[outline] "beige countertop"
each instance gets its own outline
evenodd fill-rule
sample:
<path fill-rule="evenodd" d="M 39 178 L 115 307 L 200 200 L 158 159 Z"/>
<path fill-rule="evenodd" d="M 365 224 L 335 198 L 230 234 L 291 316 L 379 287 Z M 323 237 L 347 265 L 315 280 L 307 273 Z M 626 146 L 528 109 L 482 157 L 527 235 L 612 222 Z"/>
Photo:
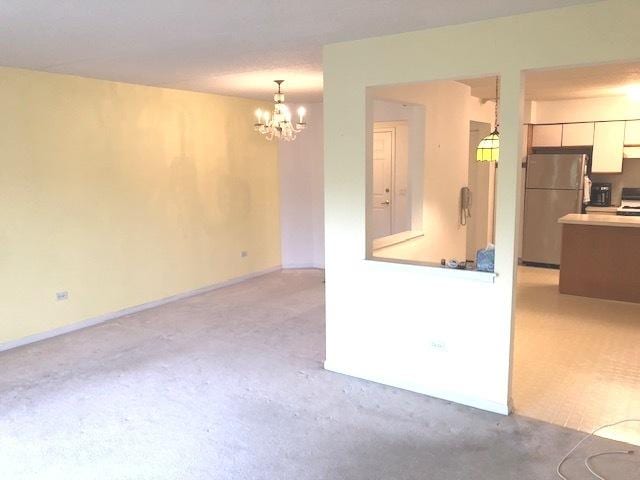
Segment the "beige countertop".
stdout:
<path fill-rule="evenodd" d="M 640 216 L 624 216 L 600 214 L 574 214 L 576 213 L 563 216 L 558 221 L 558 223 L 565 224 L 587 225 L 600 226 L 623 227 L 633 227 L 640 228 Z"/>
<path fill-rule="evenodd" d="M 597 206 L 592 206 L 590 205 L 586 207 L 586 211 L 589 213 L 590 212 L 598 213 L 599 212 L 610 212 L 615 214 L 617 212 L 618 206 L 611 206 L 607 207 Z"/>

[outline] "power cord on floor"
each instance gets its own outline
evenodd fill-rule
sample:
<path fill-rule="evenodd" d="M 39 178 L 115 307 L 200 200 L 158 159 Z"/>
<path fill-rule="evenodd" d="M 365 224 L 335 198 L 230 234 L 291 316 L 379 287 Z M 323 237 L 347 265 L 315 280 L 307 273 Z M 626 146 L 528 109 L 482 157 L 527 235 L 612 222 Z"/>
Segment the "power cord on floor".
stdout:
<path fill-rule="evenodd" d="M 561 467 L 571 455 L 573 453 L 588 439 L 595 435 L 598 432 L 606 428 L 613 427 L 624 423 L 635 422 L 640 422 L 640 419 L 627 419 L 601 426 L 591 432 L 578 442 L 563 458 L 558 465 L 556 472 L 559 477 L 564 480 L 570 480 L 561 473 Z M 595 472 L 591 466 L 589 461 L 594 458 L 599 456 L 615 454 L 631 454 L 635 452 L 632 450 L 622 450 L 620 451 L 610 451 L 597 453 L 586 458 L 584 462 L 587 469 L 597 478 L 601 480 L 608 480 Z"/>
<path fill-rule="evenodd" d="M 590 460 L 596 457 L 607 455 L 620 454 L 632 454 L 635 452 L 632 450 L 626 450 L 622 451 L 617 451 L 601 452 L 590 456 L 585 459 L 584 464 L 587 469 L 597 478 L 601 480 L 606 480 L 606 479 L 594 471 L 590 464 Z"/>

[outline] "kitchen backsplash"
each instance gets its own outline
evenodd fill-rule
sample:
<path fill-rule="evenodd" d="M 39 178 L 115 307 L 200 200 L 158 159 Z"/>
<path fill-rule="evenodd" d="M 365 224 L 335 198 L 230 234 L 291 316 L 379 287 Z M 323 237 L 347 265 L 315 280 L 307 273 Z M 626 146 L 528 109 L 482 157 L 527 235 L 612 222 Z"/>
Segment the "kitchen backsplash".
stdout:
<path fill-rule="evenodd" d="M 620 205 L 621 199 L 621 192 L 623 187 L 633 187 L 640 188 L 640 159 L 628 158 L 623 161 L 623 172 L 616 174 L 609 174 L 595 173 L 591 175 L 591 178 L 594 183 L 612 183 L 612 205 Z"/>

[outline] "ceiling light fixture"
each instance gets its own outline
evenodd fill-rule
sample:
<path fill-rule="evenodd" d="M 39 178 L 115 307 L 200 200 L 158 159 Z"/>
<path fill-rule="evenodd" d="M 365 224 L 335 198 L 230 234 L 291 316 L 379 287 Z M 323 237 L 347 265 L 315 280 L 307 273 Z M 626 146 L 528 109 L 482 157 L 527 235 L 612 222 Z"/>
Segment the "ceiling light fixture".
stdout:
<path fill-rule="evenodd" d="M 640 102 L 640 84 L 631 84 L 633 85 L 628 85 L 625 90 L 627 95 L 629 99 L 635 102 Z"/>
<path fill-rule="evenodd" d="M 498 119 L 498 109 L 499 87 L 499 77 L 496 77 L 495 117 L 495 126 L 493 131 L 489 135 L 482 139 L 478 145 L 476 152 L 476 160 L 480 162 L 498 162 L 499 158 L 499 142 Z"/>
<path fill-rule="evenodd" d="M 288 107 L 284 102 L 285 97 L 281 90 L 281 85 L 285 80 L 276 80 L 274 81 L 278 86 L 278 91 L 274 95 L 274 105 L 273 112 L 265 111 L 257 109 L 255 113 L 256 119 L 254 126 L 254 130 L 265 136 L 266 139 L 270 141 L 274 138 L 290 141 L 294 140 L 297 134 L 306 128 L 306 123 L 304 119 L 307 110 L 302 106 L 297 109 L 298 121 L 294 126 L 291 121 L 292 117 L 291 113 Z"/>

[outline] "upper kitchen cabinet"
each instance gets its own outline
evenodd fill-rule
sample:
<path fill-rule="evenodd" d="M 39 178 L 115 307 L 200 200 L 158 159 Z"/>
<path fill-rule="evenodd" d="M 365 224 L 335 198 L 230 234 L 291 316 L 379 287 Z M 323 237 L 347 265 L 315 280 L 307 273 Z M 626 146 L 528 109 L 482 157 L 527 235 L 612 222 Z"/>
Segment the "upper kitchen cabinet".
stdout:
<path fill-rule="evenodd" d="M 625 121 L 613 121 L 611 122 L 599 122 L 595 123 L 592 164 L 592 172 L 597 173 L 622 173 L 623 152 L 625 133 Z"/>
<path fill-rule="evenodd" d="M 627 121 L 625 127 L 624 144 L 630 146 L 640 146 L 640 120 L 635 120 L 633 121 Z"/>
<path fill-rule="evenodd" d="M 553 125 L 534 125 L 532 135 L 532 147 L 560 147 L 562 144 L 562 133 L 563 125 L 559 124 L 555 124 Z"/>
<path fill-rule="evenodd" d="M 570 124 L 564 124 L 562 130 L 562 146 L 589 146 L 593 145 L 594 137 L 594 123 L 574 123 Z"/>
<path fill-rule="evenodd" d="M 640 159 L 640 147 L 634 146 L 625 146 L 624 149 L 623 155 L 624 159 L 629 158 L 636 159 Z"/>

